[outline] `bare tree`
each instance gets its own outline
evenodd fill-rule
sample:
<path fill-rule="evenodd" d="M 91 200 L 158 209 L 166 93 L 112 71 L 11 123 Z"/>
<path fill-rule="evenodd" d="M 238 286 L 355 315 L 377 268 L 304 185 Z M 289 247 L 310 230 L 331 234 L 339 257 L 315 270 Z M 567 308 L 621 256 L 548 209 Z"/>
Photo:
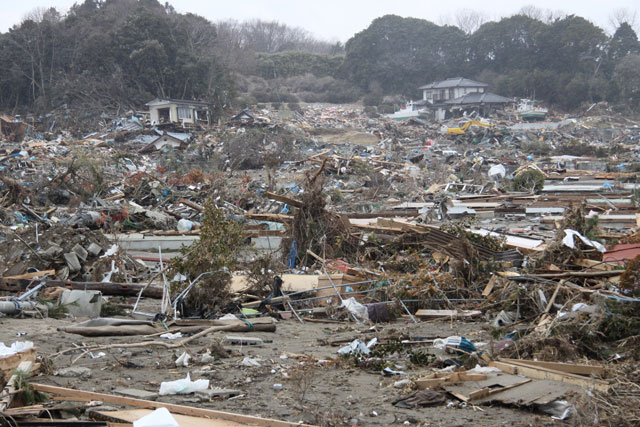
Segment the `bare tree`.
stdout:
<path fill-rule="evenodd" d="M 620 8 L 613 10 L 609 17 L 609 24 L 610 30 L 612 34 L 619 28 L 621 24 L 626 23 L 632 27 L 636 33 L 640 32 L 640 20 L 638 16 L 637 10 L 633 9 L 625 8 Z"/>
<path fill-rule="evenodd" d="M 566 13 L 560 10 L 543 9 L 533 5 L 526 5 L 519 10 L 517 14 L 527 16 L 545 23 L 551 23 L 566 16 Z"/>
<path fill-rule="evenodd" d="M 485 22 L 489 21 L 489 17 L 485 13 L 470 9 L 461 9 L 456 12 L 454 19 L 455 25 L 467 34 L 471 34 L 481 27 Z"/>

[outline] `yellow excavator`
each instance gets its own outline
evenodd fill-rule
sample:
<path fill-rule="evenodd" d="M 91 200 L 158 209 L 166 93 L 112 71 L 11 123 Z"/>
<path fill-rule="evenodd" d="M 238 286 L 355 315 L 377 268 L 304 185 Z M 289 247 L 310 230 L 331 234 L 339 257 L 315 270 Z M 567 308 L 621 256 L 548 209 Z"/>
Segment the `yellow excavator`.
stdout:
<path fill-rule="evenodd" d="M 492 123 L 485 123 L 480 121 L 474 120 L 470 120 L 458 127 L 448 127 L 445 134 L 452 135 L 464 135 L 467 130 L 470 126 L 492 127 L 495 125 Z"/>

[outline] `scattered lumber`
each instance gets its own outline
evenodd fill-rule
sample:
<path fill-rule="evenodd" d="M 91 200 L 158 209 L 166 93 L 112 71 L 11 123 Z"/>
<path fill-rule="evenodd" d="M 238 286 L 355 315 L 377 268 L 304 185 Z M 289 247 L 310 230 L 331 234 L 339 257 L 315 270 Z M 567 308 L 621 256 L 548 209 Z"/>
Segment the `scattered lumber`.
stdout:
<path fill-rule="evenodd" d="M 181 203 L 191 208 L 200 212 L 204 212 L 204 207 L 196 203 L 183 198 L 179 198 L 176 203 Z"/>
<path fill-rule="evenodd" d="M 159 299 L 162 298 L 163 291 L 161 287 L 147 286 L 143 284 L 108 282 L 81 282 L 66 280 L 51 280 L 45 279 L 40 282 L 44 282 L 47 287 L 63 287 L 72 289 L 87 290 L 100 290 L 104 295 L 119 296 L 137 296 L 140 292 L 140 290 L 144 288 L 142 296 L 146 297 Z M 17 279 L 0 278 L 0 291 L 17 292 L 22 292 L 26 289 L 30 282 Z"/>
<path fill-rule="evenodd" d="M 103 393 L 92 392 L 36 383 L 31 383 L 32 389 L 42 392 L 51 394 L 52 400 L 57 400 L 58 396 L 64 398 L 64 400 L 71 400 L 84 402 L 89 401 L 100 401 L 107 403 L 131 406 L 141 408 L 157 408 L 164 407 L 172 413 L 192 416 L 223 420 L 260 426 L 267 426 L 280 427 L 297 426 L 301 424 L 226 412 L 168 403 L 119 396 Z"/>
<path fill-rule="evenodd" d="M 10 406 L 16 393 L 18 392 L 18 382 L 20 373 L 25 375 L 29 375 L 32 370 L 34 366 L 34 362 L 26 360 L 20 363 L 15 372 L 10 378 L 6 384 L 0 395 L 0 412 L 2 412 Z"/>
<path fill-rule="evenodd" d="M 446 318 L 470 318 L 480 316 L 482 315 L 482 311 L 478 310 L 440 310 L 420 309 L 414 315 L 422 320 Z"/>
<path fill-rule="evenodd" d="M 266 191 L 264 194 L 264 196 L 270 199 L 278 201 L 284 203 L 288 204 L 288 205 L 300 208 L 304 206 L 303 202 L 283 195 L 281 195 Z"/>
<path fill-rule="evenodd" d="M 487 379 L 487 375 L 483 374 L 472 374 L 464 372 L 456 372 L 454 373 L 437 373 L 431 378 L 422 378 L 415 381 L 416 386 L 420 389 L 433 388 L 438 387 L 442 385 L 468 381 L 483 381 Z"/>
<path fill-rule="evenodd" d="M 530 382 L 533 380 L 527 379 L 517 383 L 507 386 L 496 388 L 483 387 L 482 389 L 471 392 L 469 395 L 470 400 L 476 400 L 499 393 L 503 392 Z"/>
<path fill-rule="evenodd" d="M 522 361 L 511 359 L 500 359 L 497 361 L 490 362 L 489 365 L 498 368 L 505 372 L 516 375 L 523 375 L 533 379 L 540 379 L 558 381 L 578 385 L 587 389 L 592 388 L 600 391 L 607 392 L 610 387 L 609 383 L 605 381 L 586 377 L 572 373 L 566 372 L 566 368 L 562 371 L 554 369 L 550 369 L 543 366 L 534 366 Z"/>

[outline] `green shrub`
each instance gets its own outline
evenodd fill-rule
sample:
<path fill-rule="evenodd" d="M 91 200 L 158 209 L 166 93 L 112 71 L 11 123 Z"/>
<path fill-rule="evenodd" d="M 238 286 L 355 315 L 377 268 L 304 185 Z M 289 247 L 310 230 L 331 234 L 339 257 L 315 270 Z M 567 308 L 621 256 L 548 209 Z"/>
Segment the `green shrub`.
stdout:
<path fill-rule="evenodd" d="M 539 191 L 544 187 L 545 175 L 538 170 L 534 169 L 528 169 L 518 174 L 514 179 L 512 185 L 514 191 L 533 192 Z"/>

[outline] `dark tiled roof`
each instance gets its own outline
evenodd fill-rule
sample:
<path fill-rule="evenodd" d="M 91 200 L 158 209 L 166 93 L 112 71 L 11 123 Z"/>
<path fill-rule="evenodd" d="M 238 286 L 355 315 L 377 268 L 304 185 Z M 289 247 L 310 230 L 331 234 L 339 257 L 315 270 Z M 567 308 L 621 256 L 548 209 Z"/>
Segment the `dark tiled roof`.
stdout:
<path fill-rule="evenodd" d="M 442 81 L 436 82 L 431 83 L 420 87 L 419 89 L 445 89 L 459 87 L 487 87 L 488 85 L 484 83 L 479 82 L 461 77 L 454 78 L 450 78 Z"/>

